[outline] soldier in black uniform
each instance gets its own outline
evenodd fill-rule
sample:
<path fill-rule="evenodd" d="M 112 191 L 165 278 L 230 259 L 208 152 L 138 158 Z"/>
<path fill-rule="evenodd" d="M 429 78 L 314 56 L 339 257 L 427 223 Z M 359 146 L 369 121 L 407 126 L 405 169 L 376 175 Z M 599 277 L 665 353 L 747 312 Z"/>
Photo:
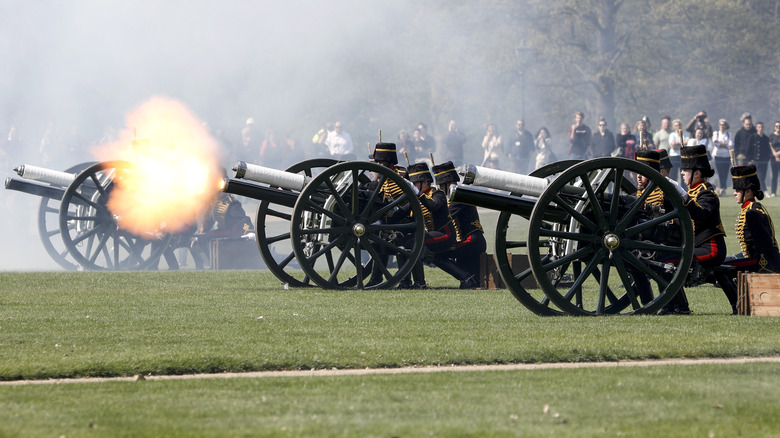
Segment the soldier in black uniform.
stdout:
<path fill-rule="evenodd" d="M 207 266 L 205 261 L 209 259 L 209 245 L 212 240 L 223 238 L 239 237 L 253 233 L 254 228 L 241 203 L 234 195 L 220 191 L 206 216 L 202 221 L 192 243 L 192 254 L 198 269 Z"/>
<path fill-rule="evenodd" d="M 694 262 L 706 269 L 716 267 L 722 264 L 726 256 L 725 230 L 720 219 L 719 198 L 708 179 L 714 175 L 714 171 L 710 166 L 705 145 L 696 145 L 689 147 L 681 147 L 681 173 L 685 183 L 689 188 L 687 194 L 683 199 L 692 221 L 694 230 Z M 658 314 L 690 314 L 687 298 L 681 289 L 670 302 Z M 673 264 L 676 260 L 667 260 Z M 731 302 L 733 297 L 728 297 Z"/>
<path fill-rule="evenodd" d="M 448 209 L 446 196 L 442 191 L 432 186 L 433 178 L 426 162 L 411 164 L 407 170 L 408 177 L 412 184 L 422 208 L 423 218 L 411 218 L 415 220 L 423 220 L 426 228 L 424 243 L 426 250 L 434 255 L 447 250 L 454 244 L 456 239 Z M 422 260 L 413 269 L 414 284 L 412 284 L 409 278 L 403 280 L 398 288 L 409 288 L 422 289 L 427 288 L 425 281 Z M 407 204 L 399 210 L 409 212 L 411 207 Z"/>
<path fill-rule="evenodd" d="M 476 207 L 470 205 L 457 203 L 447 203 L 456 236 L 456 242 L 451 249 L 438 255 L 436 259 L 436 265 L 460 280 L 460 289 L 472 289 L 479 286 L 480 256 L 486 252 L 486 241 L 484 237 L 484 233 Z M 433 171 L 437 186 L 448 196 L 452 187 L 457 185 L 460 179 L 451 160 L 442 164 L 434 166 Z M 454 269 L 450 264 L 454 262 Z"/>
<path fill-rule="evenodd" d="M 398 162 L 396 144 L 380 142 L 375 145 L 375 149 L 370 159 L 380 165 L 394 171 L 403 177 L 406 175 L 406 169 L 402 167 L 397 166 Z M 372 273 L 368 283 L 365 285 L 368 287 L 375 286 L 383 281 L 383 275 L 381 270 L 379 264 L 387 265 L 389 258 L 382 247 L 377 247 L 377 251 L 382 255 L 382 260 L 375 262 L 372 267 Z M 384 202 L 389 202 L 396 199 L 402 195 L 403 191 L 397 184 L 388 179 L 380 189 Z M 373 181 L 366 187 L 370 190 L 375 190 L 379 181 Z M 387 217 L 382 220 L 400 221 L 405 219 L 398 217 Z"/>
<path fill-rule="evenodd" d="M 742 251 L 740 254 L 726 258 L 724 264 L 735 267 L 737 271 L 764 273 L 780 273 L 780 252 L 775 234 L 772 220 L 765 208 L 757 200 L 761 201 L 764 197 L 755 165 L 748 165 L 731 168 L 734 193 L 736 200 L 742 207 L 736 223 L 736 231 Z M 737 287 L 735 281 L 735 272 L 721 272 L 716 274 L 716 278 L 732 304 L 732 311 L 736 315 Z"/>

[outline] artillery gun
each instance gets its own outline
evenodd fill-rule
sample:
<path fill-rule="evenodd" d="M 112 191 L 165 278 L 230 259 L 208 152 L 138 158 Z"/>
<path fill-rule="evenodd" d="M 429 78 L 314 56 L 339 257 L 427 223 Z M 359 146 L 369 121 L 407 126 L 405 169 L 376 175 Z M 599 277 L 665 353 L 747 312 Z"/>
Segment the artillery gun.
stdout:
<path fill-rule="evenodd" d="M 459 170 L 465 182 L 452 193 L 450 200 L 500 211 L 496 227 L 494 254 L 501 277 L 514 296 L 530 310 L 540 315 L 652 314 L 660 309 L 682 288 L 693 258 L 693 226 L 681 197 L 670 182 L 657 172 L 642 163 L 622 158 L 602 158 L 582 162 L 572 161 L 553 163 L 526 176 L 468 165 Z M 646 209 L 645 200 L 656 187 L 663 191 L 668 208 Z M 509 264 L 510 256 L 524 252 L 531 267 L 516 275 Z M 630 177 L 635 174 L 647 176 L 650 182 L 640 197 Z M 539 289 L 527 289 L 520 283 L 533 274 Z M 676 263 L 662 263 L 656 260 L 658 254 L 672 255 Z M 527 220 L 527 237 L 523 240 L 518 231 Z M 639 297 L 649 287 L 652 296 Z M 670 230 L 669 236 L 664 236 L 663 230 Z"/>
<path fill-rule="evenodd" d="M 24 164 L 13 169 L 22 178 L 7 178 L 5 184 L 6 189 L 19 191 L 42 197 L 38 213 L 38 231 L 45 249 L 55 262 L 67 270 L 121 270 L 146 269 L 155 266 L 168 246 L 170 235 L 163 233 L 140 236 L 121 229 L 118 225 L 119 219 L 108 210 L 107 205 L 110 193 L 124 173 L 131 170 L 130 163 L 119 161 L 111 161 L 98 163 L 90 162 L 80 164 L 61 171 Z"/>
<path fill-rule="evenodd" d="M 370 289 L 391 287 L 399 282 L 408 274 L 423 252 L 424 226 L 423 221 L 399 221 L 393 218 L 401 210 L 400 216 L 422 217 L 422 210 L 412 188 L 394 171 L 370 162 L 335 162 L 331 160 L 312 160 L 300 163 L 285 171 L 240 162 L 234 167 L 235 177 L 226 179 L 223 191 L 259 200 L 256 225 L 258 247 L 266 265 L 280 280 L 292 286 L 314 285 L 331 289 Z M 382 188 L 386 184 L 395 184 L 403 190 L 401 196 L 392 200 L 384 200 Z M 373 268 L 382 273 L 382 282 L 369 284 L 369 278 Z M 303 272 L 299 274 L 285 269 L 294 258 L 300 266 Z M 275 230 L 280 228 L 279 222 L 289 223 L 289 231 L 272 231 L 269 222 L 276 221 Z M 393 255 L 397 261 L 397 267 L 383 262 Z"/>

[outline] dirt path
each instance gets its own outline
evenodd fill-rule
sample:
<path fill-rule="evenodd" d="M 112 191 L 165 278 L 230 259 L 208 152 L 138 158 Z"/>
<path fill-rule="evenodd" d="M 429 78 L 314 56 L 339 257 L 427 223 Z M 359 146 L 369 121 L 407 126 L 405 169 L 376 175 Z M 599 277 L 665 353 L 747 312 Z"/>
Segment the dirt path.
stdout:
<path fill-rule="evenodd" d="M 646 367 L 654 366 L 677 365 L 726 364 L 769 363 L 780 363 L 780 356 L 765 357 L 719 358 L 681 359 L 646 360 L 604 362 L 559 363 L 519 364 L 493 365 L 463 365 L 393 368 L 339 369 L 329 369 L 286 371 L 272 371 L 237 373 L 199 374 L 186 375 L 144 376 L 105 378 L 85 378 L 63 379 L 9 381 L 0 382 L 0 386 L 12 386 L 46 384 L 113 382 L 151 380 L 223 379 L 228 378 L 302 377 L 340 376 L 452 372 L 497 371 L 526 370 L 538 370 L 572 368 Z"/>

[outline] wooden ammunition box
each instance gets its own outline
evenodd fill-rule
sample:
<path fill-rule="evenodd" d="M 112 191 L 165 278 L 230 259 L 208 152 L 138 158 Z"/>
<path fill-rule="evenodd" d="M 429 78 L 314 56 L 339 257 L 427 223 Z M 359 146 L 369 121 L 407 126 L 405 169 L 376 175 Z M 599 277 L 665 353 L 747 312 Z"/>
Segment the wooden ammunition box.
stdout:
<path fill-rule="evenodd" d="M 739 273 L 738 278 L 738 300 L 737 307 L 739 315 L 770 316 L 780 316 L 780 274 L 771 274 Z"/>
<path fill-rule="evenodd" d="M 223 238 L 210 241 L 210 255 L 211 269 L 218 270 L 250 270 L 263 269 L 265 266 L 257 246 L 257 242 L 240 238 Z"/>
<path fill-rule="evenodd" d="M 492 254 L 482 254 L 480 258 L 480 289 L 502 289 L 506 288 Z M 517 274 L 529 268 L 528 260 L 526 255 L 508 255 L 509 262 L 513 272 Z M 538 288 L 537 284 L 532 274 L 520 283 L 526 289 L 534 289 Z"/>

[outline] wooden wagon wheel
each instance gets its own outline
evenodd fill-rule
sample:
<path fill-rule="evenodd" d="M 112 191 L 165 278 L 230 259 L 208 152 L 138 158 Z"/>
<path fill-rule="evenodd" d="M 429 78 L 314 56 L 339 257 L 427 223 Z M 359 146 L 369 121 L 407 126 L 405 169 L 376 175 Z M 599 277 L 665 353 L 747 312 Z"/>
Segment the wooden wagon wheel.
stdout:
<path fill-rule="evenodd" d="M 256 219 L 257 245 L 265 264 L 272 273 L 281 281 L 293 287 L 301 287 L 314 286 L 309 277 L 301 270 L 291 268 L 290 264 L 295 258 L 290 237 L 290 223 L 292 215 L 292 210 L 266 201 L 262 201 L 258 204 Z M 285 171 L 301 174 L 311 177 L 322 170 L 338 163 L 338 160 L 322 158 L 308 160 L 294 164 Z"/>
<path fill-rule="evenodd" d="M 398 283 L 407 275 L 418 260 L 423 249 L 424 226 L 421 207 L 412 189 L 405 180 L 392 170 L 373 163 L 353 161 L 338 164 L 328 168 L 313 179 L 300 194 L 293 212 L 291 227 L 293 250 L 298 263 L 312 281 L 323 288 L 334 289 L 354 288 L 359 289 L 388 288 Z M 390 181 L 402 188 L 402 195 L 391 202 L 383 202 L 381 188 L 386 181 Z M 414 221 L 399 222 L 387 219 L 388 215 L 405 205 L 410 209 Z M 384 279 L 378 284 L 368 284 L 371 262 L 376 263 Z M 389 256 L 395 256 L 399 266 L 391 268 L 382 262 Z M 373 184 L 366 184 L 367 178 L 376 179 Z"/>
<path fill-rule="evenodd" d="M 59 215 L 61 203 L 61 198 L 56 198 L 42 197 L 39 207 L 38 214 L 38 229 L 40 238 L 45 250 L 56 263 L 66 270 L 76 270 L 78 265 L 69 254 L 68 248 L 64 245 L 59 226 Z M 95 164 L 95 162 L 85 162 L 73 166 L 65 170 L 65 172 L 76 174 Z"/>
<path fill-rule="evenodd" d="M 170 235 L 140 237 L 119 228 L 116 219 L 106 206 L 111 192 L 122 173 L 131 167 L 129 163 L 117 161 L 99 163 L 89 167 L 79 174 L 63 195 L 59 216 L 60 230 L 64 244 L 82 270 L 122 270 L 145 269 L 156 265 L 169 244 Z"/>
<path fill-rule="evenodd" d="M 522 303 L 528 309 L 540 316 L 549 316 L 562 315 L 563 313 L 553 305 L 551 306 L 550 300 L 540 291 L 534 295 L 528 292 L 522 283 L 528 278 L 533 276 L 530 268 L 516 274 L 511 267 L 509 258 L 525 249 L 527 245 L 526 241 L 513 238 L 510 231 L 513 225 L 519 224 L 520 216 L 507 212 L 501 212 L 497 220 L 494 247 L 494 255 L 499 273 L 504 283 L 516 299 Z M 576 164 L 582 162 L 579 160 L 566 160 L 549 164 L 531 172 L 529 176 L 545 178 L 558 174 Z M 527 221 L 530 217 L 522 217 L 522 220 Z M 521 196 L 513 192 L 513 196 Z"/>
<path fill-rule="evenodd" d="M 602 158 L 582 162 L 561 173 L 541 195 L 530 217 L 528 244 L 528 254 L 539 254 L 542 246 L 550 257 L 528 257 L 535 278 L 547 297 L 563 312 L 573 315 L 633 314 L 651 314 L 656 312 L 676 294 L 682 286 L 693 258 L 693 235 L 692 222 L 675 187 L 660 174 L 641 163 L 623 158 Z M 671 207 L 668 211 L 658 211 L 650 216 L 643 208 L 646 199 L 655 187 L 660 187 Z M 642 174 L 651 181 L 642 196 L 637 197 L 622 182 L 629 173 Z M 544 220 L 545 210 L 551 208 L 563 210 L 570 214 L 565 229 L 557 230 Z M 641 302 L 636 281 L 648 279 L 653 297 Z M 654 262 L 652 254 L 665 254 L 679 261 L 675 264 Z M 662 230 L 676 230 L 674 236 L 663 236 Z M 569 281 L 559 281 L 567 276 Z"/>

